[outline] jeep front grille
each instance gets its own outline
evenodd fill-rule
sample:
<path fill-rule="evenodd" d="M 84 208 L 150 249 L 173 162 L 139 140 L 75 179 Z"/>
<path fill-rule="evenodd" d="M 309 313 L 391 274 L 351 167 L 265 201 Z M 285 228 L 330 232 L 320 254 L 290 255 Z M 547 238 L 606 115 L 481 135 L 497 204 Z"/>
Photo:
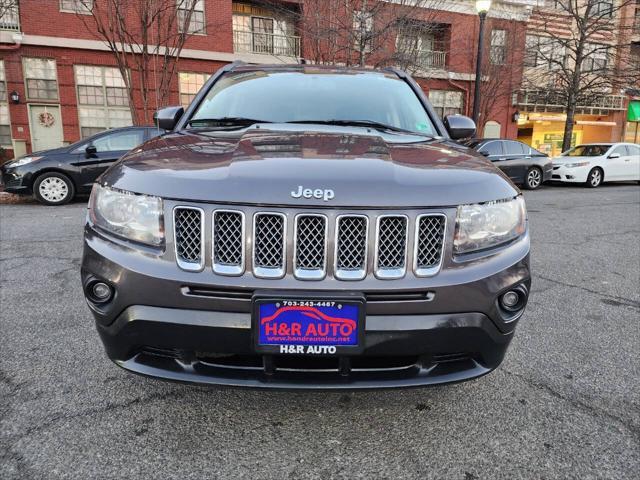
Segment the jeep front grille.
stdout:
<path fill-rule="evenodd" d="M 298 278 L 304 280 L 318 280 L 324 278 L 326 271 L 327 222 L 326 216 L 314 214 L 312 215 L 297 215 L 295 222 L 294 270 L 294 275 Z"/>
<path fill-rule="evenodd" d="M 416 275 L 422 277 L 434 275 L 439 271 L 442 259 L 444 233 L 446 222 L 446 216 L 439 214 L 427 214 L 418 216 L 417 221 L 415 244 L 414 265 L 414 271 Z"/>
<path fill-rule="evenodd" d="M 407 216 L 402 216 L 387 215 L 378 217 L 378 222 L 376 242 L 376 254 L 374 272 L 377 277 L 383 279 L 395 279 L 403 277 L 406 272 L 407 240 L 408 229 Z"/>
<path fill-rule="evenodd" d="M 283 214 L 277 213 L 257 213 L 254 218 L 254 231 L 253 262 L 254 272 L 257 277 L 264 278 L 279 278 L 284 276 L 285 272 L 285 267 L 286 237 L 285 233 L 286 227 L 286 218 Z"/>
<path fill-rule="evenodd" d="M 244 214 L 238 211 L 224 210 L 216 210 L 213 215 L 212 245 L 213 271 L 223 275 L 239 275 L 243 273 L 244 269 L 245 238 L 244 231 Z"/>
<path fill-rule="evenodd" d="M 203 270 L 206 262 L 210 262 L 213 273 L 220 275 L 242 275 L 248 271 L 258 278 L 275 279 L 284 277 L 288 269 L 299 280 L 321 280 L 327 276 L 343 281 L 359 281 L 372 274 L 382 280 L 403 278 L 410 269 L 416 277 L 427 277 L 439 273 L 443 263 L 447 217 L 444 213 L 415 212 L 379 215 L 375 212 L 340 214 L 330 210 L 320 213 L 302 212 L 290 209 L 279 211 L 257 211 L 252 207 L 240 207 L 236 210 L 179 206 L 174 208 L 174 231 L 176 260 L 181 269 L 197 272 Z M 211 234 L 211 244 L 205 249 L 205 223 Z M 287 238 L 292 249 L 288 251 Z"/>
<path fill-rule="evenodd" d="M 366 275 L 366 270 L 368 235 L 368 218 L 365 216 L 352 216 L 344 215 L 338 217 L 335 247 L 335 277 L 341 280 L 362 280 Z"/>
<path fill-rule="evenodd" d="M 174 212 L 175 248 L 176 260 L 180 268 L 189 271 L 201 271 L 204 267 L 204 213 L 202 209 L 193 207 L 175 207 Z"/>

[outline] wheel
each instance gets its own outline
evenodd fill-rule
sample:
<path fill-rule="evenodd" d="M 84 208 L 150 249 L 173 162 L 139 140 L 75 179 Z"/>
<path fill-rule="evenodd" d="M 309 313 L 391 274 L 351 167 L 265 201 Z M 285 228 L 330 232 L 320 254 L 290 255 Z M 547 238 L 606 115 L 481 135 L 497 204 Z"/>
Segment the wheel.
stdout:
<path fill-rule="evenodd" d="M 529 190 L 535 190 L 541 186 L 543 177 L 541 169 L 537 167 L 530 167 L 527 171 L 525 179 L 524 187 Z"/>
<path fill-rule="evenodd" d="M 587 179 L 586 186 L 590 188 L 596 188 L 602 184 L 603 178 L 603 171 L 599 168 L 593 168 L 589 173 Z"/>
<path fill-rule="evenodd" d="M 73 183 L 66 175 L 55 172 L 48 172 L 39 176 L 35 181 L 33 190 L 35 198 L 41 203 L 45 205 L 61 205 L 69 202 L 75 196 L 75 189 Z"/>

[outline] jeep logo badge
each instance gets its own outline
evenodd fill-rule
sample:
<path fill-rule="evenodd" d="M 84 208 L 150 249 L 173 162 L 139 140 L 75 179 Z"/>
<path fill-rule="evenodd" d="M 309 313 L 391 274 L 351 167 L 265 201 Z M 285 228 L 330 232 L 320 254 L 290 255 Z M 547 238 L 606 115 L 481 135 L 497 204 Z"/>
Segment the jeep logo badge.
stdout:
<path fill-rule="evenodd" d="M 291 192 L 291 196 L 297 199 L 303 197 L 307 199 L 315 198 L 316 199 L 322 199 L 326 202 L 334 198 L 335 194 L 333 190 L 329 189 L 316 189 L 304 188 L 301 184 L 297 189 Z"/>

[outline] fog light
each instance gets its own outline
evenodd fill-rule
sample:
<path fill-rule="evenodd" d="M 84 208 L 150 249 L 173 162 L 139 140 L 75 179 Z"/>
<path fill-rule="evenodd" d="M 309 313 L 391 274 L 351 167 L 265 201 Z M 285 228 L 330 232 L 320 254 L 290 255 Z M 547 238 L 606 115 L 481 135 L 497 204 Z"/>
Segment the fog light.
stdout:
<path fill-rule="evenodd" d="M 508 291 L 502 296 L 501 300 L 502 306 L 508 309 L 512 309 L 514 307 L 518 304 L 520 298 L 518 293 L 514 291 Z"/>
<path fill-rule="evenodd" d="M 111 297 L 112 293 L 111 287 L 105 283 L 101 282 L 95 282 L 91 288 L 91 292 L 95 299 L 101 302 L 107 301 Z"/>

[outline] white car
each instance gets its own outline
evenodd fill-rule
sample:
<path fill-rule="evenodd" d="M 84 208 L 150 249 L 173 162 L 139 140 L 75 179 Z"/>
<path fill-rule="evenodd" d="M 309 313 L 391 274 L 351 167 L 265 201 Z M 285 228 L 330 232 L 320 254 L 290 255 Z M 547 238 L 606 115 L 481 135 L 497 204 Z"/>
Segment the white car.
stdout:
<path fill-rule="evenodd" d="M 640 145 L 627 143 L 600 144 L 585 144 L 576 146 L 553 159 L 552 180 L 564 182 L 583 183 L 592 188 L 598 187 L 603 181 L 640 181 Z"/>

